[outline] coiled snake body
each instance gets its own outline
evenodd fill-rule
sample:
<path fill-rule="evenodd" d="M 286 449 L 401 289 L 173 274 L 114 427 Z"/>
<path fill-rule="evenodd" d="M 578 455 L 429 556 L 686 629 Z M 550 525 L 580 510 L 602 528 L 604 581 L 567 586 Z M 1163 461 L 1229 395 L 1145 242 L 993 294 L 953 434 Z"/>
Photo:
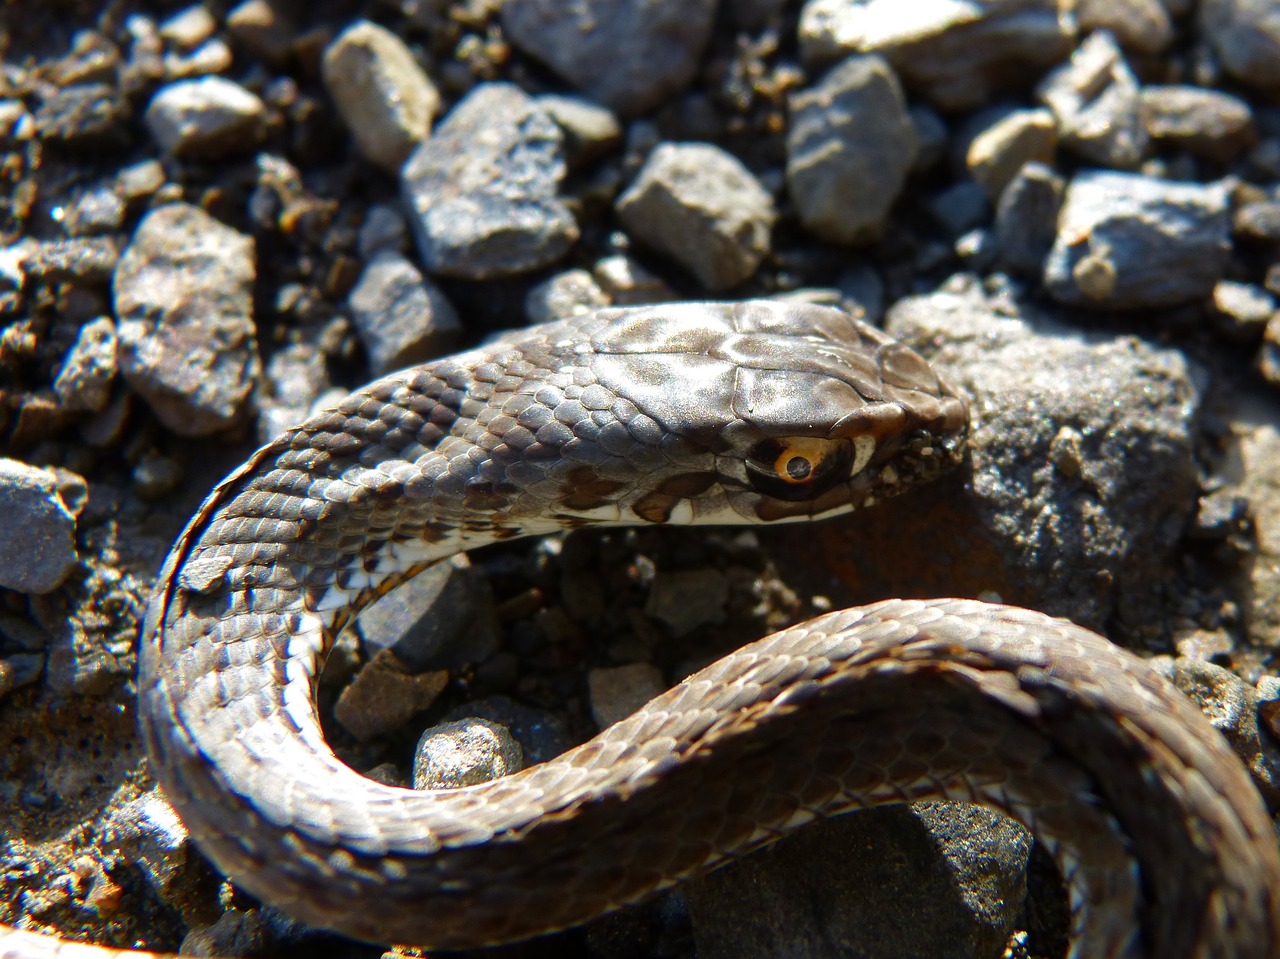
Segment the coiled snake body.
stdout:
<path fill-rule="evenodd" d="M 304 921 L 366 940 L 454 948 L 506 941 L 581 922 L 715 866 L 816 818 L 876 804 L 940 796 L 991 804 L 1023 821 L 1053 852 L 1069 888 L 1073 956 L 1280 957 L 1280 860 L 1272 827 L 1243 767 L 1195 708 L 1137 659 L 1084 629 L 1025 610 L 964 600 L 893 601 L 832 613 L 756 642 L 701 671 L 581 747 L 510 777 L 453 791 L 417 792 L 371 783 L 339 762 L 321 738 L 312 689 L 332 637 L 356 610 L 440 557 L 498 539 L 588 524 L 778 522 L 834 515 L 934 477 L 960 457 L 967 426 L 966 404 L 914 353 L 833 308 L 756 302 L 614 310 L 510 335 L 484 348 L 390 375 L 269 444 L 214 491 L 172 550 L 147 615 L 140 660 L 139 709 L 153 770 L 199 846 L 242 887 Z M 0 957 L 53 954 L 51 941 L 0 930 Z"/>

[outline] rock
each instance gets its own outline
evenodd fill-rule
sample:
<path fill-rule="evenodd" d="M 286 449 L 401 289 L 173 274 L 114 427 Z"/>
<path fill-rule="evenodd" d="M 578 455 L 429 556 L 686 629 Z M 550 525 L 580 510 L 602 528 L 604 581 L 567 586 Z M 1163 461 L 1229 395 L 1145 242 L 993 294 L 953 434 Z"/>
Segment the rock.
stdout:
<path fill-rule="evenodd" d="M 1280 800 L 1280 767 L 1264 748 L 1260 738 L 1258 720 L 1258 700 L 1253 688 L 1228 670 L 1200 659 L 1180 657 L 1173 664 L 1172 674 L 1168 678 L 1201 709 L 1214 727 L 1220 731 L 1248 768 L 1255 784 L 1272 809 Z"/>
<path fill-rule="evenodd" d="M 0 515 L 6 519 L 0 525 L 0 587 L 24 593 L 44 594 L 57 589 L 76 567 L 79 560 L 75 542 L 76 516 L 60 494 L 61 482 L 57 474 L 16 460 L 0 458 Z"/>
<path fill-rule="evenodd" d="M 478 718 L 490 721 L 509 731 L 519 744 L 528 765 L 545 762 L 568 750 L 576 743 L 569 735 L 563 720 L 553 713 L 521 705 L 504 696 L 492 696 L 485 699 L 471 701 L 445 713 L 444 721 L 464 720 L 471 722 Z"/>
<path fill-rule="evenodd" d="M 1243 603 L 1242 617 L 1247 645 L 1260 650 L 1280 650 L 1280 428 L 1275 423 L 1274 402 L 1253 396 L 1238 410 L 1234 420 L 1238 425 L 1233 456 L 1238 458 L 1242 475 L 1237 492 L 1250 500 L 1254 529 L 1254 553 L 1241 574 L 1246 581 L 1239 593 Z M 1276 336 L 1273 349 L 1280 346 L 1280 336 Z M 1279 376 L 1273 382 L 1280 385 Z"/>
<path fill-rule="evenodd" d="M 588 271 L 579 269 L 556 274 L 531 288 L 525 299 L 525 313 L 530 323 L 542 323 L 583 314 L 610 305 L 609 297 Z"/>
<path fill-rule="evenodd" d="M 177 203 L 155 208 L 140 223 L 116 270 L 113 285 L 121 373 L 167 427 L 182 436 L 204 436 L 225 428 L 238 419 L 261 372 L 251 308 L 255 276 L 254 241 L 219 222 L 197 207 Z"/>
<path fill-rule="evenodd" d="M 811 827 L 688 886 L 687 893 L 699 959 L 736 959 L 769 956 L 814 957 L 845 955 L 879 959 L 921 955 L 943 959 L 1000 956 L 1018 915 L 1026 892 L 1026 867 L 1031 847 L 1030 836 L 1016 823 L 992 811 L 960 803 L 918 803 L 841 816 Z"/>
<path fill-rule="evenodd" d="M 115 325 L 110 317 L 102 316 L 89 322 L 82 327 L 75 343 L 65 357 L 54 383 L 54 390 L 63 408 L 79 412 L 98 412 L 105 408 L 110 398 L 110 388 L 117 370 Z"/>
<path fill-rule="evenodd" d="M 904 4 L 899 0 L 808 0 L 802 9 L 798 31 L 802 57 L 810 66 L 830 63 L 854 53 L 880 53 L 909 87 L 920 92 L 932 105 L 948 113 L 971 111 L 987 104 L 1001 91 L 1016 89 L 1068 55 L 1074 38 L 1071 18 L 1062 16 L 1056 0 L 1025 0 L 997 3 L 963 0 L 955 2 Z"/>
<path fill-rule="evenodd" d="M 167 905 L 178 910 L 187 921 L 193 921 L 202 911 L 202 900 L 209 895 L 211 885 L 203 868 L 203 861 L 190 842 L 189 833 L 158 789 L 153 789 L 111 810 L 103 826 L 104 838 L 127 862 L 141 870 L 151 888 Z"/>
<path fill-rule="evenodd" d="M 126 212 L 125 199 L 109 187 L 96 187 L 84 191 L 66 213 L 63 226 L 69 236 L 86 236 L 115 232 L 123 227 Z"/>
<path fill-rule="evenodd" d="M 621 222 L 636 238 L 671 257 L 696 276 L 704 288 L 717 292 L 737 285 L 751 276 L 769 251 L 770 231 L 777 216 L 771 196 L 736 158 L 711 144 L 663 144 L 652 152 L 629 189 L 617 200 L 616 211 Z"/>
<path fill-rule="evenodd" d="M 358 251 L 363 258 L 372 259 L 376 253 L 387 252 L 402 253 L 407 248 L 408 238 L 408 228 L 404 218 L 398 209 L 386 204 L 375 204 L 368 208 L 358 234 Z"/>
<path fill-rule="evenodd" d="M 1198 6 L 1200 26 L 1228 73 L 1248 85 L 1267 91 L 1274 91 L 1280 87 L 1280 20 L 1273 0 L 1202 0 Z"/>
<path fill-rule="evenodd" d="M 415 715 L 431 706 L 448 683 L 448 673 L 444 671 L 410 674 L 391 650 L 383 649 L 376 654 L 356 675 L 349 685 L 343 690 L 333 708 L 334 718 L 359 741 L 366 741 L 376 736 L 396 730 Z"/>
<path fill-rule="evenodd" d="M 452 306 L 436 285 L 426 278 L 405 258 L 397 252 L 377 253 L 368 263 L 348 298 L 348 304 L 353 322 L 368 355 L 373 376 L 379 376 L 446 353 L 460 338 L 462 326 Z"/>
<path fill-rule="evenodd" d="M 509 0 L 501 5 L 500 16 L 503 30 L 512 43 L 543 62 L 591 98 L 626 116 L 637 115 L 656 106 L 692 81 L 711 31 L 716 7 L 714 0 L 583 0 L 569 5 L 555 0 Z"/>
<path fill-rule="evenodd" d="M 1165 590 L 1174 550 L 1196 513 L 1199 477 L 1194 451 L 1199 396 L 1182 355 L 1129 338 L 1082 337 L 1041 321 L 1032 326 L 1008 301 L 988 301 L 977 289 L 960 289 L 902 300 L 889 311 L 885 329 L 927 354 L 935 366 L 972 397 L 971 476 L 957 516 L 938 503 L 929 522 L 948 521 L 951 530 L 945 543 L 926 531 L 900 530 L 898 536 L 917 535 L 919 549 L 945 558 L 949 588 L 973 596 L 988 591 L 1015 605 L 1030 606 L 1115 635 L 1157 635 L 1168 614 Z M 877 559 L 885 553 L 875 536 L 861 537 L 861 549 Z M 909 521 L 900 510 L 886 509 L 880 523 L 901 527 Z M 933 594 L 933 583 L 920 583 L 922 594 Z"/>
<path fill-rule="evenodd" d="M 225 23 L 228 31 L 232 38 L 254 55 L 277 67 L 285 64 L 289 57 L 290 47 L 296 28 L 289 18 L 285 16 L 279 3 L 271 0 L 244 0 L 227 12 Z"/>
<path fill-rule="evenodd" d="M 1049 167 L 1038 163 L 1029 163 L 1022 168 L 1002 193 L 996 208 L 995 227 L 1000 262 L 1013 274 L 1038 279 L 1043 275 L 1045 261 L 1056 238 L 1056 227 L 1065 189 L 1065 181 Z"/>
<path fill-rule="evenodd" d="M 1169 11 L 1160 0 L 1076 0 L 1075 14 L 1082 37 L 1102 31 L 1111 33 L 1122 47 L 1140 54 L 1155 55 L 1166 49 L 1173 40 L 1173 29 Z"/>
<path fill-rule="evenodd" d="M 1275 314 L 1268 321 L 1264 332 L 1262 345 L 1257 360 L 1258 370 L 1267 381 L 1274 386 L 1280 386 L 1280 314 Z"/>
<path fill-rule="evenodd" d="M 958 237 L 986 222 L 991 212 L 986 192 L 978 183 L 968 180 L 960 180 L 928 199 L 927 208 L 937 222 L 941 225 L 948 236 Z"/>
<path fill-rule="evenodd" d="M 1245 101 L 1226 93 L 1194 87 L 1150 85 L 1143 88 L 1142 95 L 1149 135 L 1158 143 L 1221 163 L 1229 162 L 1254 145 L 1257 138 L 1251 109 Z"/>
<path fill-rule="evenodd" d="M 554 120 L 564 133 L 564 151 L 570 169 L 582 168 L 620 145 L 622 141 L 622 128 L 614 114 L 607 109 L 580 97 L 545 94 L 535 98 L 538 107 Z"/>
<path fill-rule="evenodd" d="M 1137 167 L 1146 153 L 1148 142 L 1144 105 L 1136 79 L 1111 34 L 1097 33 L 1085 40 L 1073 54 L 1069 63 L 1053 71 L 1039 87 L 1038 95 L 1055 115 L 1061 144 L 1087 161 L 1108 167 L 1130 169 Z"/>
<path fill-rule="evenodd" d="M 414 756 L 413 789 L 449 789 L 486 782 L 520 770 L 523 765 L 523 750 L 505 727 L 491 721 L 474 717 L 469 719 L 440 724 L 424 731 L 418 742 Z"/>
<path fill-rule="evenodd" d="M 79 152 L 93 152 L 116 150 L 128 146 L 132 139 L 129 123 L 132 118 L 132 110 L 115 86 L 103 83 L 83 83 L 57 88 L 44 98 L 33 115 L 37 134 L 46 143 L 68 150 Z"/>
<path fill-rule="evenodd" d="M 487 578 L 470 564 L 462 554 L 428 568 L 362 611 L 357 618 L 358 628 L 367 648 L 378 651 L 390 650 L 413 672 L 442 668 L 456 670 L 484 661 L 500 646 L 500 631 L 495 611 L 496 602 Z"/>
<path fill-rule="evenodd" d="M 660 571 L 654 577 L 645 606 L 646 614 L 667 624 L 676 639 L 703 625 L 724 622 L 729 593 L 729 584 L 723 571 L 707 568 L 673 571 Z"/>
<path fill-rule="evenodd" d="M 1280 243 L 1280 201 L 1267 200 L 1247 201 L 1237 208 L 1233 217 L 1233 233 L 1239 238 L 1267 243 Z"/>
<path fill-rule="evenodd" d="M 373 163 L 396 173 L 410 154 L 427 136 L 432 121 L 441 106 L 439 93 L 410 50 L 395 34 L 369 21 L 359 20 L 342 32 L 326 49 L 322 62 L 324 82 L 363 155 Z"/>
<path fill-rule="evenodd" d="M 264 395 L 259 398 L 258 423 L 258 438 L 261 443 L 268 443 L 285 430 L 301 424 L 312 411 L 321 396 L 332 387 L 323 352 L 313 344 L 299 343 L 288 346 L 272 355 L 265 368 Z"/>
<path fill-rule="evenodd" d="M 901 87 L 887 63 L 879 56 L 854 56 L 832 69 L 818 84 L 791 97 L 792 120 L 787 139 L 787 183 L 805 227 L 829 242 L 848 244 L 874 239 L 882 230 L 887 213 L 900 192 L 917 152 L 916 134 Z"/>
<path fill-rule="evenodd" d="M 557 193 L 565 172 L 560 128 L 520 89 L 508 83 L 481 84 L 456 105 L 430 137 L 411 156 L 402 170 L 401 188 L 412 230 L 424 263 L 431 272 L 476 280 L 521 274 L 557 261 L 579 237 L 577 223 Z"/>
<path fill-rule="evenodd" d="M 188 51 L 193 50 L 210 39 L 217 29 L 217 23 L 212 14 L 203 6 L 197 3 L 187 7 L 172 15 L 159 24 L 157 30 L 159 36 L 169 44 L 182 50 Z"/>
<path fill-rule="evenodd" d="M 151 135 L 161 148 L 175 156 L 211 159 L 247 152 L 256 147 L 264 132 L 265 105 L 257 96 L 232 81 L 216 76 L 205 76 L 197 79 L 182 80 L 165 85 L 156 92 L 145 111 L 144 118 Z"/>
<path fill-rule="evenodd" d="M 1173 305 L 1206 297 L 1223 274 L 1229 250 L 1230 216 L 1226 186 L 1179 183 L 1140 175 L 1083 171 L 1071 181 L 1059 219 L 1057 238 L 1045 265 L 1044 284 L 1053 298 L 1065 304 L 1103 309 L 1140 309 Z"/>
<path fill-rule="evenodd" d="M 1215 327 L 1233 341 L 1249 344 L 1257 343 L 1263 336 L 1269 322 L 1276 313 L 1277 307 L 1276 298 L 1264 288 L 1256 285 L 1227 280 L 1222 280 L 1214 286 L 1210 301 L 1209 316 Z"/>
<path fill-rule="evenodd" d="M 604 257 L 593 266 L 593 275 L 614 306 L 650 304 L 678 299 L 678 294 L 660 277 L 648 270 L 632 257 L 624 255 Z"/>
<path fill-rule="evenodd" d="M 602 729 L 630 716 L 649 701 L 669 688 L 660 671 L 654 664 L 641 662 L 617 667 L 592 669 L 587 676 L 587 680 L 592 712 L 598 727 Z"/>
<path fill-rule="evenodd" d="M 1057 143 L 1057 132 L 1053 116 L 1047 109 L 1010 111 L 980 132 L 971 142 L 966 155 L 966 166 L 970 174 L 993 202 L 999 199 L 1008 184 L 1028 162 L 1052 165 Z"/>

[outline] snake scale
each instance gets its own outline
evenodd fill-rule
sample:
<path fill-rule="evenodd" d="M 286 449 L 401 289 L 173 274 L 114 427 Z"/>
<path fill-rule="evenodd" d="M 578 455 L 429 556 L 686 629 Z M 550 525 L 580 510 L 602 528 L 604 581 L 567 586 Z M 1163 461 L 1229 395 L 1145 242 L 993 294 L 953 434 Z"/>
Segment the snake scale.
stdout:
<path fill-rule="evenodd" d="M 965 402 L 912 351 L 836 309 L 772 301 L 615 309 L 507 335 L 481 348 L 384 377 L 276 439 L 215 489 L 171 551 L 148 611 L 140 650 L 139 713 L 153 771 L 199 847 L 244 889 L 306 922 L 367 940 L 453 949 L 506 941 L 580 923 L 717 866 L 815 819 L 877 804 L 940 797 L 990 804 L 1023 821 L 1054 855 L 1068 888 L 1072 956 L 1280 957 L 1280 858 L 1271 823 L 1242 765 L 1197 709 L 1139 660 L 1085 629 L 1022 609 L 964 600 L 892 601 L 831 613 L 748 645 L 683 681 L 632 716 L 552 761 L 483 785 L 423 793 L 376 784 L 341 764 L 322 739 L 314 701 L 314 682 L 334 634 L 363 606 L 438 559 L 488 542 L 590 524 L 767 523 L 821 518 L 868 504 L 938 475 L 961 458 L 969 421 Z M 2 959 L 102 957 L 100 950 L 0 929 Z"/>

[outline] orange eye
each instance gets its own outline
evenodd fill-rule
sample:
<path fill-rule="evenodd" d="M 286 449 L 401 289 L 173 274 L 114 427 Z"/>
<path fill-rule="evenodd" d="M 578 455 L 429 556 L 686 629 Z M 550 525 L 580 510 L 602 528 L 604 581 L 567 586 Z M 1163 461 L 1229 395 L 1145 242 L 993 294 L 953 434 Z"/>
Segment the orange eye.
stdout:
<path fill-rule="evenodd" d="M 751 450 L 746 459 L 748 478 L 758 491 L 781 500 L 796 501 L 815 497 L 856 472 L 866 461 L 860 462 L 861 443 L 847 439 L 832 439 L 809 437 L 782 437 L 763 441 Z"/>

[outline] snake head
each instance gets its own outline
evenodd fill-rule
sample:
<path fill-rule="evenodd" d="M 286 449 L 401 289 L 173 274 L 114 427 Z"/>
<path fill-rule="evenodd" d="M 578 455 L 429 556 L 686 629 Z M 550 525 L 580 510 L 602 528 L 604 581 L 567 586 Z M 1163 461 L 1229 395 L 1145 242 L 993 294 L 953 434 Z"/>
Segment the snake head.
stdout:
<path fill-rule="evenodd" d="M 582 357 L 598 383 L 637 411 L 626 425 L 631 436 L 661 436 L 649 486 L 624 505 L 650 522 L 730 523 L 797 520 L 837 514 L 901 492 L 939 475 L 960 461 L 968 428 L 967 402 L 913 350 L 841 310 L 812 304 L 750 301 L 737 303 L 696 303 L 601 311 Z"/>

